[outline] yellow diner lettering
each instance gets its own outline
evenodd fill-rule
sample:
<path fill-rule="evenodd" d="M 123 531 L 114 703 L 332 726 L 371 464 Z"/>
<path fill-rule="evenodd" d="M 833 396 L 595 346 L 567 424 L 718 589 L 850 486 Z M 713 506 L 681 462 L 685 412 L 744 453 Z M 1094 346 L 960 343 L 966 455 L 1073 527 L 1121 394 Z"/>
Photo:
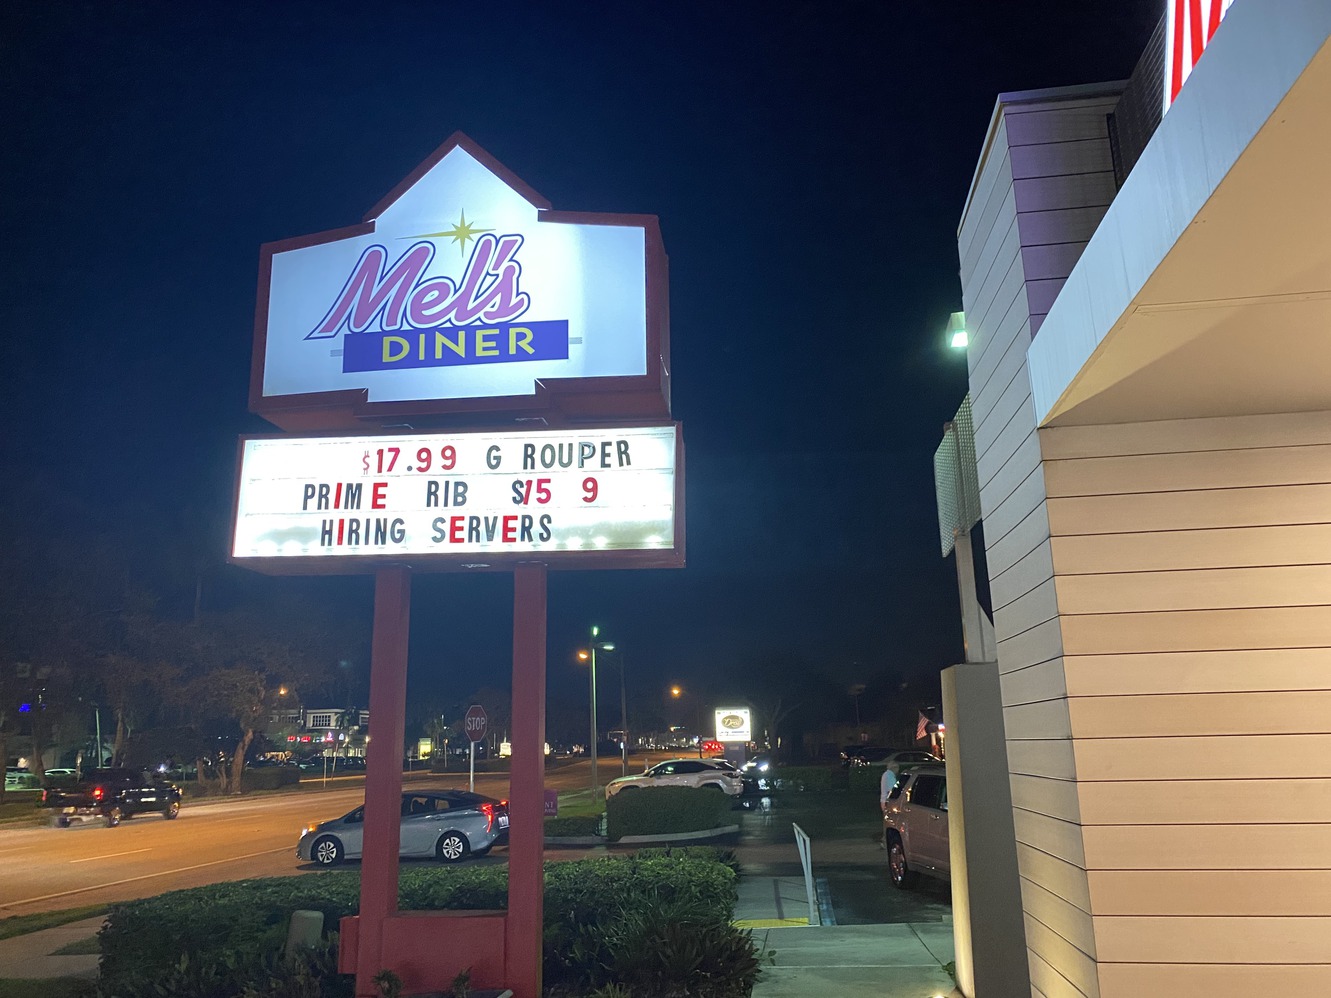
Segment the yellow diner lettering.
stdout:
<path fill-rule="evenodd" d="M 476 357 L 483 357 L 499 356 L 499 351 L 495 339 L 499 333 L 499 329 L 476 329 L 474 353 Z"/>
<path fill-rule="evenodd" d="M 519 346 L 529 355 L 535 352 L 530 343 L 534 333 L 527 327 L 511 326 L 509 330 L 509 356 L 516 355 Z"/>
<path fill-rule="evenodd" d="M 396 336 L 385 336 L 383 340 L 383 363 L 393 363 L 406 357 L 410 350 L 410 344 L 405 338 Z M 400 347 L 400 352 L 392 354 L 390 348 L 390 344 Z"/>
<path fill-rule="evenodd" d="M 437 332 L 435 344 L 435 359 L 441 359 L 443 355 L 443 348 L 446 346 L 459 356 L 465 358 L 466 354 L 466 347 L 465 343 L 466 331 L 463 327 L 456 330 L 457 336 L 455 341 L 450 339 L 442 332 Z"/>

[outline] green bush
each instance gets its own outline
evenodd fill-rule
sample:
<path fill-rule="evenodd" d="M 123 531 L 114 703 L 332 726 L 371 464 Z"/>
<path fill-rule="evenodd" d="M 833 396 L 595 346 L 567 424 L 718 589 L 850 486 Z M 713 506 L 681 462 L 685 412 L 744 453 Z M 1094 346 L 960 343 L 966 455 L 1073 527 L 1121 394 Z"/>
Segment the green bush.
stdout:
<path fill-rule="evenodd" d="M 633 856 L 640 859 L 662 857 L 670 857 L 696 859 L 720 863 L 730 869 L 738 876 L 741 872 L 737 854 L 733 848 L 710 845 L 668 845 L 660 847 L 649 847 L 638 849 Z"/>
<path fill-rule="evenodd" d="M 742 998 L 749 995 L 759 974 L 760 954 L 749 931 L 737 929 L 726 919 L 718 919 L 715 908 L 685 897 L 663 897 L 649 894 L 596 914 L 590 921 L 563 926 L 568 934 L 554 946 L 546 946 L 546 978 L 583 992 L 616 987 L 638 998 L 688 995 L 692 998 Z"/>
<path fill-rule="evenodd" d="M 844 773 L 839 767 L 817 766 L 781 766 L 774 770 L 772 777 L 778 789 L 787 789 L 817 791 L 825 791 L 835 789 L 838 782 L 844 779 Z"/>
<path fill-rule="evenodd" d="M 859 766 L 851 766 L 848 772 L 848 787 L 852 793 L 878 793 L 880 789 L 882 776 L 886 767 L 882 765 Z"/>
<path fill-rule="evenodd" d="M 301 779 L 301 772 L 297 766 L 274 766 L 255 769 L 247 769 L 242 776 L 242 787 L 245 791 L 272 790 L 285 786 L 299 783 Z"/>
<path fill-rule="evenodd" d="M 604 815 L 594 815 L 553 817 L 544 819 L 544 832 L 546 836 L 560 837 L 593 836 L 598 834 L 597 829 Z"/>
<path fill-rule="evenodd" d="M 672 787 L 651 787 L 621 791 L 607 799 L 608 838 L 613 841 L 628 835 L 672 834 L 707 830 L 730 824 L 728 816 L 733 804 L 730 796 L 722 791 L 710 788 Z"/>
<path fill-rule="evenodd" d="M 226 883 L 179 891 L 114 906 L 100 935 L 102 995 L 112 998 L 183 998 L 187 995 L 253 995 L 322 998 L 336 993 L 303 992 L 298 981 L 286 991 L 276 990 L 272 961 L 285 942 L 290 913 L 298 909 L 322 911 L 327 929 L 335 930 L 340 917 L 356 913 L 360 896 L 358 870 Z M 545 959 L 550 982 L 593 980 L 595 954 L 585 947 L 577 952 L 565 948 L 609 912 L 641 907 L 645 898 L 656 904 L 687 907 L 708 924 L 725 924 L 732 918 L 737 897 L 736 872 L 704 851 L 660 850 L 649 855 L 545 864 Z M 445 867 L 413 864 L 400 870 L 399 903 L 402 910 L 457 910 L 502 909 L 507 905 L 507 867 L 498 866 Z"/>

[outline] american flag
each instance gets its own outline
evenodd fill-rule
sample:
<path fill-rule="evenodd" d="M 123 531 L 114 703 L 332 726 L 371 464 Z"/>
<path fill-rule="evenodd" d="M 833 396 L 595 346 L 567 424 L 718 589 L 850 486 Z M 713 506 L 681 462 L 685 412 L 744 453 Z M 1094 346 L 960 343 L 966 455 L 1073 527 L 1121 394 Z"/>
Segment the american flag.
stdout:
<path fill-rule="evenodd" d="M 919 719 L 916 730 L 915 739 L 918 741 L 926 738 L 928 726 L 930 722 L 927 716 L 919 711 Z"/>

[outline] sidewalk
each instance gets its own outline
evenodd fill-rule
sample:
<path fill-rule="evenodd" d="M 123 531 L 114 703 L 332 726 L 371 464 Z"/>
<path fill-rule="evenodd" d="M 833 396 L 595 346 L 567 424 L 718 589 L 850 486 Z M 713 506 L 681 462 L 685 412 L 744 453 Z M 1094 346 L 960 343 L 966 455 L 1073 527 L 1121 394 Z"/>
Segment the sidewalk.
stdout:
<path fill-rule="evenodd" d="M 810 925 L 806 885 L 802 877 L 754 875 L 741 879 L 736 923 L 752 929 L 756 943 L 775 952 L 775 964 L 765 968 L 752 998 L 818 998 L 832 993 L 844 998 L 930 998 L 961 995 L 942 966 L 954 958 L 951 923 L 896 923 L 861 925 Z"/>
<path fill-rule="evenodd" d="M 66 977 L 97 978 L 98 954 L 72 955 L 52 955 L 58 950 L 67 945 L 94 937 L 102 926 L 103 916 L 91 918 L 6 939 L 0 941 L 0 980 L 35 979 Z"/>

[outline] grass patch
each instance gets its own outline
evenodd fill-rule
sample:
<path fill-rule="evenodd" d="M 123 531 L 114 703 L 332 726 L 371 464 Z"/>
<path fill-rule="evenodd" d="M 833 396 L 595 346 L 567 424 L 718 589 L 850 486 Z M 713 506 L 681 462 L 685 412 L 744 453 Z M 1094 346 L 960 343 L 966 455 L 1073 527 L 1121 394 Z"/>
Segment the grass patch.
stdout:
<path fill-rule="evenodd" d="M 92 905 L 57 911 L 14 916 L 0 920 L 0 939 L 6 939 L 66 924 L 106 913 L 109 908 L 105 905 Z M 0 998 L 5 997 L 0 992 Z"/>
<path fill-rule="evenodd" d="M 37 805 L 40 800 L 40 792 L 27 791 L 17 792 L 9 789 L 5 796 L 5 802 L 0 805 L 0 821 L 32 818 L 40 814 Z"/>
<path fill-rule="evenodd" d="M 598 815 L 605 811 L 605 798 L 603 793 L 594 795 L 589 791 L 578 791 L 567 793 L 561 792 L 559 798 L 559 812 L 558 817 L 586 817 Z"/>
<path fill-rule="evenodd" d="M 0 980 L 0 998 L 31 998 L 35 995 L 40 995 L 44 998 L 92 998 L 96 993 L 96 981 L 77 978 L 53 978 L 51 979 L 22 979 Z"/>

